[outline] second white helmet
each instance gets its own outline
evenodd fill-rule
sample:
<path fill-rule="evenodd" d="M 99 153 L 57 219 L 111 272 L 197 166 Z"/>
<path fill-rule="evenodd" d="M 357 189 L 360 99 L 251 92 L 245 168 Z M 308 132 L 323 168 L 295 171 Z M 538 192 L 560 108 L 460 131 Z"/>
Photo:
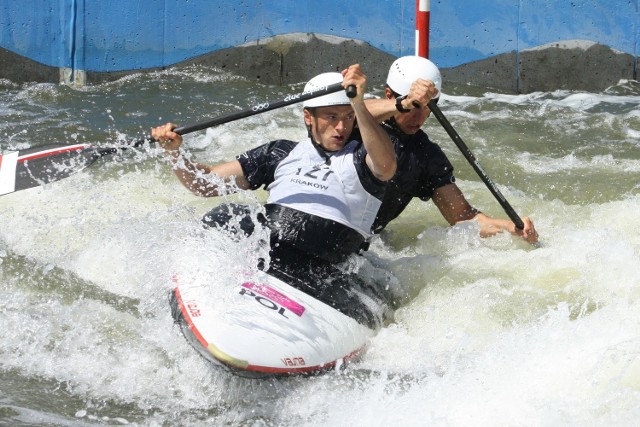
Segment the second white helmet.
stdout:
<path fill-rule="evenodd" d="M 350 105 L 351 103 L 344 90 L 339 90 L 339 91 L 329 94 L 307 100 L 303 102 L 303 107 L 311 107 L 309 108 L 335 105 Z M 308 81 L 304 88 L 304 92 L 322 89 L 333 84 L 343 82 L 343 77 L 341 73 L 335 72 L 326 72 L 318 75 Z"/>
<path fill-rule="evenodd" d="M 407 95 L 412 84 L 415 80 L 420 79 L 429 80 L 433 81 L 438 91 L 441 91 L 442 80 L 440 72 L 436 65 L 428 59 L 418 56 L 405 56 L 396 59 L 390 67 L 387 79 L 387 84 L 391 90 L 402 96 Z"/>

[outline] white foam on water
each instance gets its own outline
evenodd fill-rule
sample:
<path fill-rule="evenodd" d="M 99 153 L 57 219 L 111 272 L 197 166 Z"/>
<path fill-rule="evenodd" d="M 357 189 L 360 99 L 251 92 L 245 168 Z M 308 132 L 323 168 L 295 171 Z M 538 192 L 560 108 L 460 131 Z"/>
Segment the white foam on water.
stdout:
<path fill-rule="evenodd" d="M 245 380 L 214 369 L 184 340 L 171 317 L 167 296 L 175 271 L 187 278 L 215 277 L 223 282 L 261 255 L 255 240 L 237 242 L 217 232 L 206 231 L 198 224 L 201 216 L 220 201 L 194 197 L 178 183 L 167 164 L 150 153 L 101 161 L 81 173 L 52 184 L 0 197 L 0 288 L 5 296 L 0 303 L 3 338 L 0 342 L 0 370 L 14 370 L 29 379 L 47 378 L 79 400 L 69 403 L 69 416 L 81 423 L 100 420 L 108 409 L 110 420 L 143 424 L 346 425 L 634 425 L 640 414 L 640 234 L 637 227 L 638 195 L 609 186 L 613 194 L 607 201 L 595 203 L 589 198 L 565 201 L 542 181 L 548 174 L 579 170 L 596 180 L 615 175 L 638 179 L 638 166 L 632 150 L 614 152 L 600 139 L 572 144 L 568 149 L 519 151 L 518 158 L 482 157 L 484 166 L 507 161 L 526 172 L 539 189 L 534 195 L 499 180 L 505 195 L 518 211 L 533 217 L 542 240 L 537 248 L 506 235 L 481 240 L 474 222 L 448 227 L 433 205 L 416 202 L 373 243 L 372 252 L 361 260 L 363 271 L 378 280 L 391 280 L 409 294 L 394 321 L 373 338 L 363 359 L 341 371 L 317 377 L 259 381 Z M 621 122 L 629 139 L 635 137 L 638 114 L 590 112 L 595 102 L 638 102 L 625 96 L 548 93 L 524 96 L 444 97 L 443 109 L 460 123 L 487 119 L 468 105 L 490 106 L 496 124 L 522 123 L 511 116 L 513 104 L 531 107 L 533 120 L 552 123 L 567 134 L 596 116 L 610 114 L 612 123 Z M 273 114 L 191 135 L 185 141 L 196 160 L 221 161 L 273 137 L 305 138 L 299 111 L 293 106 Z M 472 202 L 485 211 L 503 213 L 482 183 L 461 178 L 458 182 Z M 258 206 L 265 193 L 231 195 L 226 198 Z M 565 119 L 557 118 L 556 107 L 572 113 Z M 594 151 L 581 155 L 583 143 Z M 211 287 L 212 302 L 220 295 Z M 481 147 L 493 154 L 491 143 Z"/>

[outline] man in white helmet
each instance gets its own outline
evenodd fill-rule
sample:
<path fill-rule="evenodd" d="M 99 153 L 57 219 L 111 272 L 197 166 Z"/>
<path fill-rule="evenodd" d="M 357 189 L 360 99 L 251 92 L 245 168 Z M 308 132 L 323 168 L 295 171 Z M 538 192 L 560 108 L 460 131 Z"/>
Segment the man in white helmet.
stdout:
<path fill-rule="evenodd" d="M 452 165 L 440 148 L 428 138 L 422 127 L 431 112 L 427 105 L 432 98 L 436 103 L 440 95 L 442 80 L 439 70 L 432 62 L 425 58 L 417 56 L 403 56 L 394 61 L 389 70 L 384 99 L 367 100 L 367 106 L 373 115 L 381 121 L 390 135 L 396 149 L 397 161 L 397 174 L 389 183 L 373 227 L 374 232 L 379 233 L 386 225 L 400 214 L 415 196 L 425 201 L 432 200 L 449 223 L 453 225 L 459 222 L 474 219 L 479 223 L 481 236 L 491 236 L 503 231 L 507 231 L 531 243 L 537 242 L 538 235 L 531 220 L 527 217 L 522 218 L 525 226 L 523 230 L 517 229 L 512 221 L 488 216 L 470 205 L 455 182 Z"/>
<path fill-rule="evenodd" d="M 357 64 L 340 73 L 335 72 L 320 74 L 307 83 L 305 91 L 341 82 L 345 88 L 351 85 L 357 86 L 357 96 L 349 99 L 343 90 L 303 102 L 305 124 L 310 138 L 302 142 L 283 140 L 272 141 L 239 155 L 235 160 L 212 166 L 195 163 L 182 156 L 182 137 L 174 132 L 176 125 L 169 123 L 152 129 L 152 135 L 165 150 L 180 181 L 193 192 L 202 196 L 216 196 L 239 190 L 254 190 L 264 186 L 269 195 L 265 208 L 266 216 L 258 219 L 270 229 L 271 262 L 268 272 L 332 305 L 362 322 L 375 323 L 370 313 L 349 313 L 355 308 L 339 305 L 350 300 L 340 293 L 348 292 L 356 279 L 345 275 L 333 266 L 365 246 L 386 187 L 386 183 L 396 172 L 395 152 L 389 136 L 365 107 L 366 77 Z M 230 217 L 243 216 L 242 231 L 251 234 L 254 226 L 247 207 L 222 205 L 203 217 L 206 226 L 225 228 Z M 363 142 L 348 139 L 357 121 Z M 225 183 L 224 190 L 217 187 L 221 177 Z"/>

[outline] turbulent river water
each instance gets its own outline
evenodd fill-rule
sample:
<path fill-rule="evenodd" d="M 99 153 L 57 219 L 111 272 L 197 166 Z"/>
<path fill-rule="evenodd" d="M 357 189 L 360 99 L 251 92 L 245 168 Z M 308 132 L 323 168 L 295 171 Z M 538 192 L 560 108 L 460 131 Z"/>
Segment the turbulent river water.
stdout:
<path fill-rule="evenodd" d="M 636 425 L 640 413 L 640 84 L 623 80 L 601 94 L 563 91 L 514 95 L 474 87 L 445 85 L 440 108 L 517 212 L 532 218 L 541 237 L 537 247 L 506 235 L 481 239 L 473 222 L 449 227 L 431 203 L 415 202 L 373 242 L 370 252 L 358 261 L 362 272 L 407 290 L 409 296 L 390 323 L 373 338 L 363 359 L 341 370 L 314 377 L 261 380 L 243 379 L 213 368 L 184 340 L 171 318 L 167 297 L 175 264 L 201 270 L 213 277 L 257 255 L 254 240 L 232 243 L 213 232 L 204 233 L 197 222 L 203 213 L 225 199 L 199 199 L 181 186 L 156 148 L 146 147 L 104 157 L 84 171 L 58 182 L 0 197 L 0 425 L 105 425 L 376 426 L 399 425 L 460 426 L 583 426 Z M 121 145 L 141 138 L 152 126 L 168 120 L 185 126 L 300 91 L 303 86 L 263 87 L 214 69 L 192 68 L 133 76 L 80 89 L 51 84 L 17 84 L 0 80 L 0 145 L 3 152 L 56 142 L 89 142 L 101 146 Z M 198 161 L 220 162 L 256 145 L 276 138 L 305 139 L 300 104 L 187 135 L 186 147 Z M 502 209 L 434 118 L 423 127 L 453 160 L 459 185 L 473 205 L 489 214 L 504 217 Z M 266 197 L 262 191 L 226 197 L 258 206 Z"/>

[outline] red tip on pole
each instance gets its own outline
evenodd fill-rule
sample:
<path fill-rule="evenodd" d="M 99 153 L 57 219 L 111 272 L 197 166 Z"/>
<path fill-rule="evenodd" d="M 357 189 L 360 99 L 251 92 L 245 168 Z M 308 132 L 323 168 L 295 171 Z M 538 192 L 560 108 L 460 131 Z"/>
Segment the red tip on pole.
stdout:
<path fill-rule="evenodd" d="M 416 0 L 416 33 L 415 37 L 416 41 L 415 46 L 416 55 L 427 58 L 429 57 L 429 41 L 430 7 L 430 0 Z"/>

